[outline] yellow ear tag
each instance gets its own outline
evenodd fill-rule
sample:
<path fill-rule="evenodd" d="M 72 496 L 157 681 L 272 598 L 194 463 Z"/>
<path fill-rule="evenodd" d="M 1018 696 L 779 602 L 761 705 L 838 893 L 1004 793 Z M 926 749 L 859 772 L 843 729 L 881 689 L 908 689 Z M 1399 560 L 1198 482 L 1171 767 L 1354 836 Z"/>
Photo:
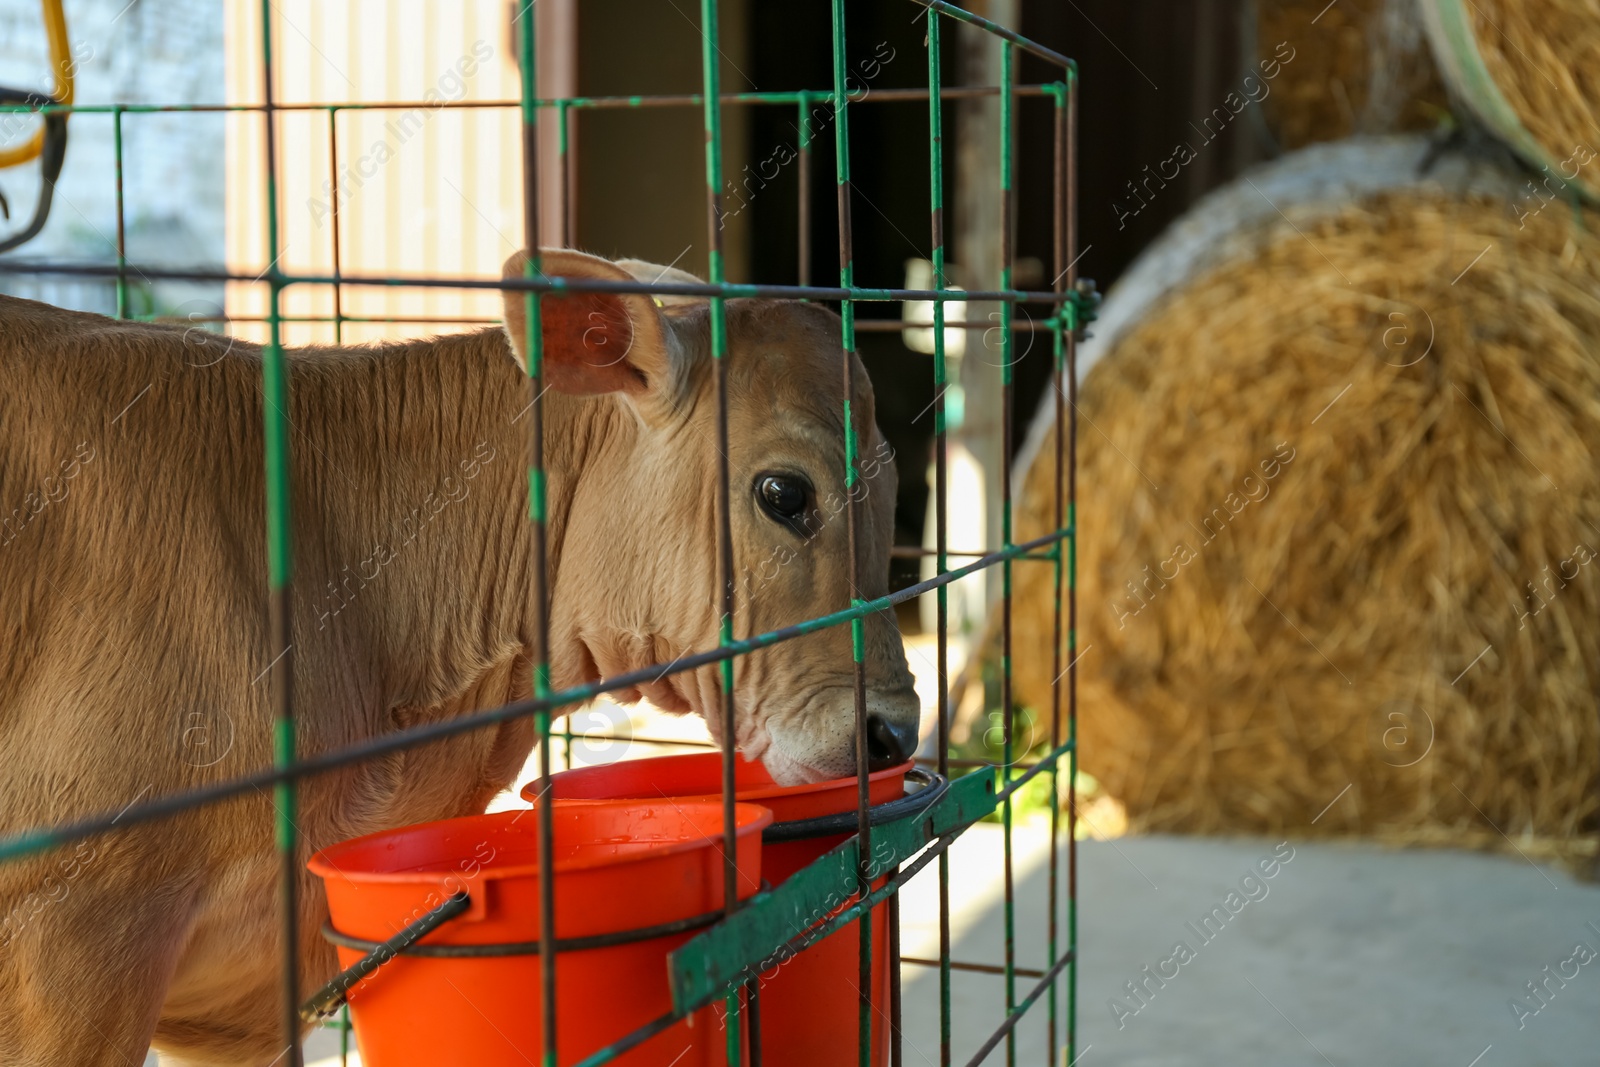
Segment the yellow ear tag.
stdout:
<path fill-rule="evenodd" d="M 659 296 L 652 296 L 652 300 L 655 306 L 660 307 L 665 307 L 664 303 Z"/>

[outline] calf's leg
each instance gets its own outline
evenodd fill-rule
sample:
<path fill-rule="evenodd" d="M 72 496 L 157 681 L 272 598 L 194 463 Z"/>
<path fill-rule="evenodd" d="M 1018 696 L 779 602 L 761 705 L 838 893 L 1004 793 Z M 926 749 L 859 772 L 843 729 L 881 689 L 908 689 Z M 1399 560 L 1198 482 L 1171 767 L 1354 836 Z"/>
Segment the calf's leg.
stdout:
<path fill-rule="evenodd" d="M 12 1067 L 140 1067 L 144 1061 L 165 992 L 181 952 L 193 908 L 193 886 L 182 881 L 153 882 L 137 868 L 110 864 L 92 843 L 84 850 L 68 845 L 58 853 L 0 866 L 0 1063 Z"/>

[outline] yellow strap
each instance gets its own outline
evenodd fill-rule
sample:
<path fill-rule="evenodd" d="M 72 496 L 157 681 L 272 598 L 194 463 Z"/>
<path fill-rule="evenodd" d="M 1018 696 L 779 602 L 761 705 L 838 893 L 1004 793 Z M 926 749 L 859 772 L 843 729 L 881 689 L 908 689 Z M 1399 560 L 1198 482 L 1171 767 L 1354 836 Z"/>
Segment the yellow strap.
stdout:
<path fill-rule="evenodd" d="M 74 100 L 74 61 L 71 57 L 65 18 L 61 0 L 41 0 L 41 4 L 54 76 L 54 85 L 51 97 L 57 104 L 70 105 Z M 43 149 L 45 133 L 42 124 L 28 140 L 20 144 L 0 149 L 0 169 L 27 162 L 37 157 Z"/>

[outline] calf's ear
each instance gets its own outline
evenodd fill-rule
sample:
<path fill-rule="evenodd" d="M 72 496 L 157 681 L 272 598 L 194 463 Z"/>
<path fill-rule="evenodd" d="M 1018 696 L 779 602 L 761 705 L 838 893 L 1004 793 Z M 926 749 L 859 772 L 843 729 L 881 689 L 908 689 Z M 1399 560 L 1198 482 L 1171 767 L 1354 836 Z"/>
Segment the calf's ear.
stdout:
<path fill-rule="evenodd" d="M 604 292 L 553 292 L 540 295 L 541 373 L 551 389 L 580 396 L 621 391 L 638 399 L 669 400 L 681 387 L 682 370 L 677 341 L 661 311 L 648 295 Z M 543 249 L 540 255 L 542 273 L 549 277 L 626 282 L 636 281 L 632 274 L 611 261 L 571 250 Z M 526 292 L 503 291 L 505 328 L 516 355 L 526 365 L 529 341 Z M 524 277 L 529 258 L 520 250 L 505 262 L 503 277 Z"/>
<path fill-rule="evenodd" d="M 631 259 L 622 259 L 615 262 L 637 280 L 650 283 L 662 282 L 706 285 L 705 280 L 689 272 L 670 265 L 665 266 L 647 261 Z M 652 294 L 653 303 L 671 313 L 672 309 L 709 306 L 709 298 L 705 296 L 692 296 L 672 294 Z"/>

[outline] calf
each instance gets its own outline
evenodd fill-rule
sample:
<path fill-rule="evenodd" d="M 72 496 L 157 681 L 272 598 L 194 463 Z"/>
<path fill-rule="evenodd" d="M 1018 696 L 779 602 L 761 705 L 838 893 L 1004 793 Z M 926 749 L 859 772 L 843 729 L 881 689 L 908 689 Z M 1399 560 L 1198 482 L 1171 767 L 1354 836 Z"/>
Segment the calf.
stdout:
<path fill-rule="evenodd" d="M 103 812 L 254 770 L 271 762 L 260 348 L 206 332 L 127 323 L 0 296 L 0 506 L 0 625 L 0 829 L 7 833 Z M 530 696 L 532 673 L 523 294 L 507 293 L 505 328 L 420 341 L 288 352 L 296 576 L 291 623 L 298 750 L 305 755 Z M 272 800 L 259 793 L 0 866 L 0 1063 L 23 1066 L 136 1064 L 152 1043 L 177 1063 L 269 1064 L 281 1053 Z M 558 689 L 671 660 L 718 643 L 715 389 L 707 303 L 629 295 L 543 297 L 552 684 Z M 844 514 L 843 390 L 837 318 L 818 306 L 788 301 L 727 301 L 731 524 L 741 573 L 735 617 L 743 637 L 885 593 L 895 485 L 860 364 L 851 409 L 862 444 L 864 587 L 852 590 Z M 537 739 L 527 717 L 303 780 L 296 819 L 304 850 L 398 825 L 480 812 L 513 779 Z M 854 773 L 853 670 L 849 627 L 835 627 L 740 658 L 736 665 L 737 745 L 787 784 Z M 877 614 L 865 623 L 872 760 L 880 765 L 910 757 L 919 708 L 893 619 Z M 716 665 L 660 678 L 619 695 L 704 717 L 717 736 L 718 671 Z M 317 933 L 327 914 L 319 882 L 303 878 L 299 988 L 308 992 L 334 973 L 334 954 Z M 543 269 L 566 277 L 653 281 L 662 270 L 549 250 Z"/>

